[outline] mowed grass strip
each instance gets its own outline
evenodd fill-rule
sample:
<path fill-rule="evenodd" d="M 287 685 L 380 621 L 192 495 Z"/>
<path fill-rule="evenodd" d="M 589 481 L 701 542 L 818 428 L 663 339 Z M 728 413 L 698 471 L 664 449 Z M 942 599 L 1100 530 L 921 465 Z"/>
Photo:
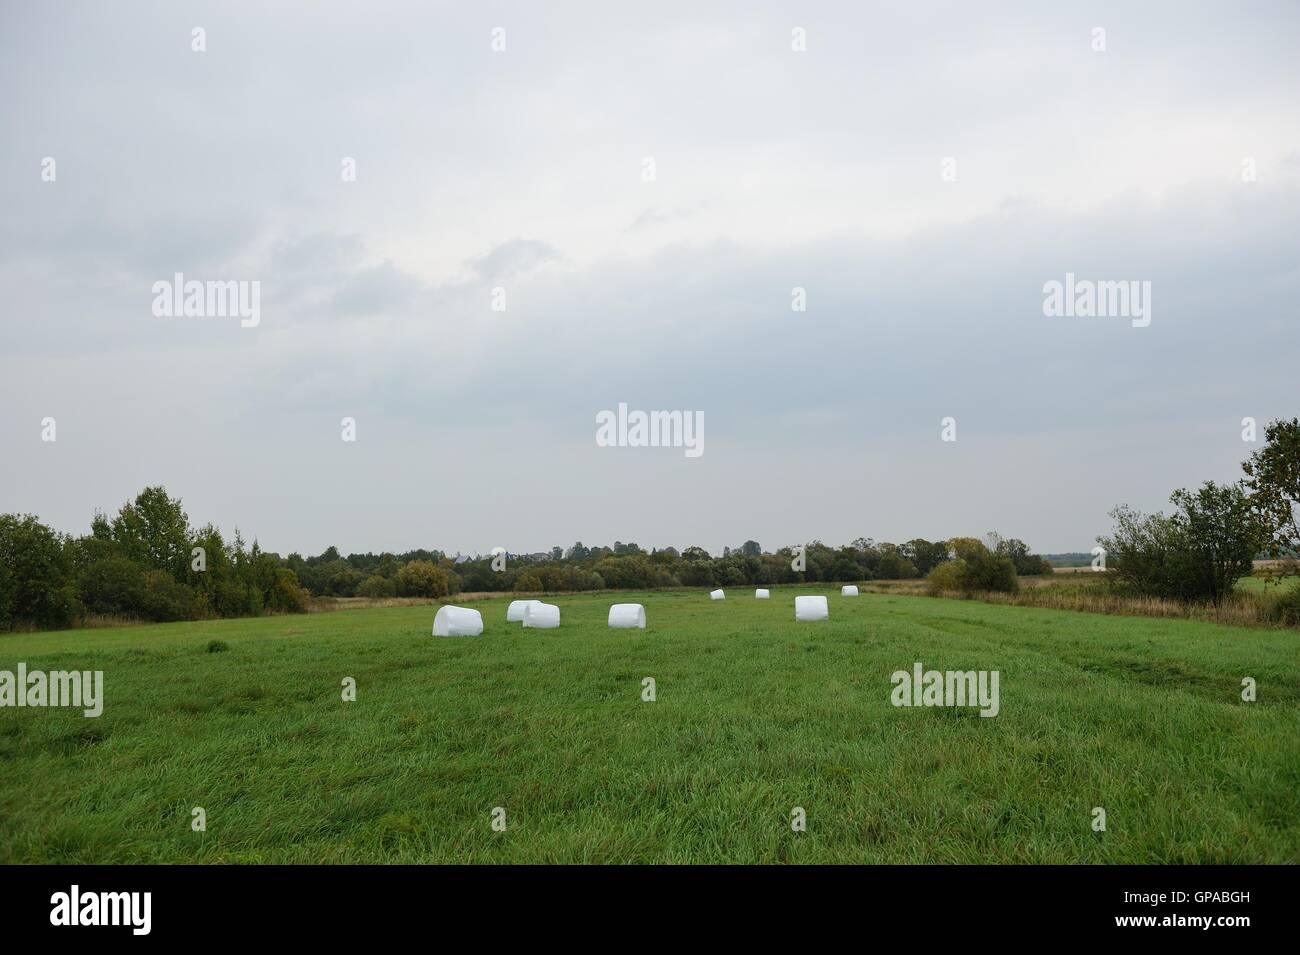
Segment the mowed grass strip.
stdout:
<path fill-rule="evenodd" d="M 702 592 L 560 597 L 562 629 L 536 632 L 505 623 L 506 600 L 480 600 L 487 631 L 477 638 L 430 637 L 434 606 L 0 637 L 0 669 L 103 669 L 105 714 L 88 720 L 77 710 L 0 708 L 0 862 L 890 862 L 1300 862 L 1300 640 L 1291 632 L 883 595 L 841 598 L 836 591 L 776 587 L 766 602 L 734 589 L 719 603 Z M 975 709 L 894 708 L 889 674 L 919 660 L 930 670 L 1000 670 L 1000 716 L 981 719 Z M 648 630 L 607 630 L 608 606 L 627 600 L 647 605 Z M 829 593 L 830 622 L 795 623 L 792 598 L 798 593 Z M 1241 702 L 1244 676 L 1258 680 L 1258 702 Z M 341 701 L 343 678 L 357 679 L 357 703 Z M 807 812 L 807 832 L 790 831 L 794 806 Z M 1094 806 L 1107 810 L 1107 832 L 1091 830 Z M 207 812 L 207 832 L 190 830 L 194 806 Z M 657 702 L 641 701 L 644 677 L 657 681 Z M 506 809 L 506 832 L 490 828 L 493 807 Z"/>

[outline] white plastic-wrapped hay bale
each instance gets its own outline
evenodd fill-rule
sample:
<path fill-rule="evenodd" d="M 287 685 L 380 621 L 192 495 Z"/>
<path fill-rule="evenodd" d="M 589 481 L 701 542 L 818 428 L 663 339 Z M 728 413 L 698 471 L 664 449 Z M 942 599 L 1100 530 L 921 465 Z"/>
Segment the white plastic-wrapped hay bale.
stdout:
<path fill-rule="evenodd" d="M 857 585 L 844 585 L 841 591 L 842 596 L 859 596 L 859 591 Z"/>
<path fill-rule="evenodd" d="M 436 613 L 432 632 L 433 636 L 474 636 L 482 634 L 484 627 L 480 610 L 444 605 Z"/>
<path fill-rule="evenodd" d="M 810 621 L 825 620 L 829 618 L 828 603 L 826 596 L 796 596 L 795 601 L 795 620 L 800 621 Z"/>
<path fill-rule="evenodd" d="M 721 600 L 725 599 L 725 594 L 723 589 L 718 589 L 710 592 L 710 598 L 713 600 Z"/>
<path fill-rule="evenodd" d="M 646 629 L 646 615 L 643 605 L 636 603 L 620 603 L 611 606 L 608 616 L 608 627 L 613 628 L 635 628 Z"/>
<path fill-rule="evenodd" d="M 549 629 L 558 628 L 560 624 L 560 610 L 558 606 L 534 600 L 525 607 L 522 623 L 524 628 Z"/>
<path fill-rule="evenodd" d="M 522 622 L 524 618 L 524 613 L 527 606 L 532 603 L 538 603 L 539 601 L 532 599 L 522 599 L 520 600 L 513 600 L 508 607 L 507 618 L 507 622 Z"/>
<path fill-rule="evenodd" d="M 770 593 L 768 589 L 763 589 L 756 589 L 754 595 L 756 599 L 770 599 Z"/>

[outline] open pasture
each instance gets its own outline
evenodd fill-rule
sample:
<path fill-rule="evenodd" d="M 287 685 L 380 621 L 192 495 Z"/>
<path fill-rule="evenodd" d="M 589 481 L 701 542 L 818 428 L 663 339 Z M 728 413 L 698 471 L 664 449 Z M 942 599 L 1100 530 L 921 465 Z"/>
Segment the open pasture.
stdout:
<path fill-rule="evenodd" d="M 474 599 L 486 626 L 481 637 L 432 637 L 433 606 L 0 636 L 0 668 L 103 670 L 106 706 L 97 720 L 70 709 L 0 708 L 0 862 L 1173 862 L 1300 862 L 1300 642 L 1294 632 L 881 594 L 841 597 L 836 589 L 774 588 L 768 601 L 732 588 L 720 602 L 694 591 L 547 597 L 563 611 L 559 629 L 526 629 L 505 620 L 508 600 Z M 921 661 L 928 669 L 1000 672 L 1000 712 L 985 719 L 973 708 L 891 706 L 891 674 Z M 800 592 L 828 594 L 830 621 L 795 622 L 793 597 Z M 647 629 L 609 629 L 606 613 L 616 601 L 645 604 Z M 1258 701 L 1241 701 L 1242 677 L 1257 680 Z M 791 831 L 794 807 L 806 812 L 807 831 Z M 1093 831 L 1094 807 L 1106 809 L 1106 832 Z M 206 832 L 190 827 L 195 807 L 206 812 Z M 342 683 L 356 680 L 356 702 L 343 702 Z M 505 832 L 491 827 L 497 807 L 504 809 Z M 646 677 L 654 680 L 654 702 L 643 700 Z"/>

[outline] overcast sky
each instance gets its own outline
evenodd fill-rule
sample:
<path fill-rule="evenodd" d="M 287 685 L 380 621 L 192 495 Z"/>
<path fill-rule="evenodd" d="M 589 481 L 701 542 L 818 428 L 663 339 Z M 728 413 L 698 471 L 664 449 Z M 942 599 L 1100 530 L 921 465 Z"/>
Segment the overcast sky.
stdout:
<path fill-rule="evenodd" d="M 559 543 L 725 546 L 978 535 L 993 529 L 1042 551 L 1089 550 L 1115 504 L 1162 508 L 1172 488 L 1240 477 L 1241 421 L 1300 413 L 1300 9 L 1293 3 L 996 4 L 694 3 L 3 3 L 0 12 L 0 511 L 31 512 L 70 532 L 157 482 L 183 498 L 192 521 L 239 529 L 272 551 L 539 550 Z M 596 414 L 618 406 L 703 412 L 704 451 L 596 446 Z M 1043 285 L 1070 272 L 1083 279 L 1151 281 L 1151 319 L 1044 317 Z M 154 316 L 154 282 L 186 279 L 261 282 L 260 321 Z M 941 441 L 943 417 L 957 419 L 957 441 Z M 807 311 L 791 311 L 794 287 L 806 288 Z M 356 419 L 356 441 L 342 441 L 342 418 Z M 44 418 L 56 419 L 56 441 L 42 441 Z"/>

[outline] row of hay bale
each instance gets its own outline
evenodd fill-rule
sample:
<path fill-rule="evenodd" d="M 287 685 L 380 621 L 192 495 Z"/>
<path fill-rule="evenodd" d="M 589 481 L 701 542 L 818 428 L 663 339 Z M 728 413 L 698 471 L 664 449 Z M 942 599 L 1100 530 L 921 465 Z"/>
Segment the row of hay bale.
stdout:
<path fill-rule="evenodd" d="M 484 627 L 481 612 L 476 609 L 444 605 L 437 611 L 433 626 L 433 636 L 476 636 L 483 633 Z M 560 610 L 558 606 L 534 599 L 513 600 L 507 608 L 507 622 L 520 622 L 524 628 L 539 629 L 554 629 L 560 627 Z M 643 605 L 636 603 L 612 604 L 608 616 L 608 627 L 617 629 L 646 628 L 646 615 Z"/>
<path fill-rule="evenodd" d="M 483 633 L 484 627 L 481 613 L 476 609 L 444 605 L 437 611 L 433 626 L 433 636 L 476 636 Z M 508 606 L 506 621 L 521 623 L 524 629 L 554 629 L 560 627 L 560 610 L 558 606 L 534 599 L 513 600 Z M 607 623 L 610 628 L 621 629 L 646 628 L 646 616 L 644 606 L 638 603 L 621 603 L 610 606 Z M 811 621 L 829 619 L 828 599 L 824 596 L 795 596 L 795 617 L 797 621 Z M 841 591 L 842 596 L 858 596 L 857 586 L 847 585 Z M 755 599 L 771 599 L 769 590 L 760 588 L 755 591 Z M 709 594 L 712 600 L 725 600 L 725 592 L 718 588 Z"/>
<path fill-rule="evenodd" d="M 795 621 L 809 621 L 824 620 L 829 618 L 828 597 L 819 596 L 795 596 Z M 842 596 L 859 596 L 858 586 L 851 585 L 844 585 L 841 591 Z M 755 599 L 770 599 L 770 593 L 768 589 L 759 588 L 755 590 Z M 721 588 L 710 592 L 710 599 L 715 600 L 725 600 L 725 593 Z"/>
<path fill-rule="evenodd" d="M 857 585 L 844 585 L 841 590 L 841 596 L 859 596 L 859 591 Z M 770 591 L 767 589 L 760 588 L 755 590 L 754 598 L 758 599 L 770 599 Z M 721 600 L 725 599 L 725 593 L 723 589 L 717 589 L 709 593 L 712 600 Z"/>

